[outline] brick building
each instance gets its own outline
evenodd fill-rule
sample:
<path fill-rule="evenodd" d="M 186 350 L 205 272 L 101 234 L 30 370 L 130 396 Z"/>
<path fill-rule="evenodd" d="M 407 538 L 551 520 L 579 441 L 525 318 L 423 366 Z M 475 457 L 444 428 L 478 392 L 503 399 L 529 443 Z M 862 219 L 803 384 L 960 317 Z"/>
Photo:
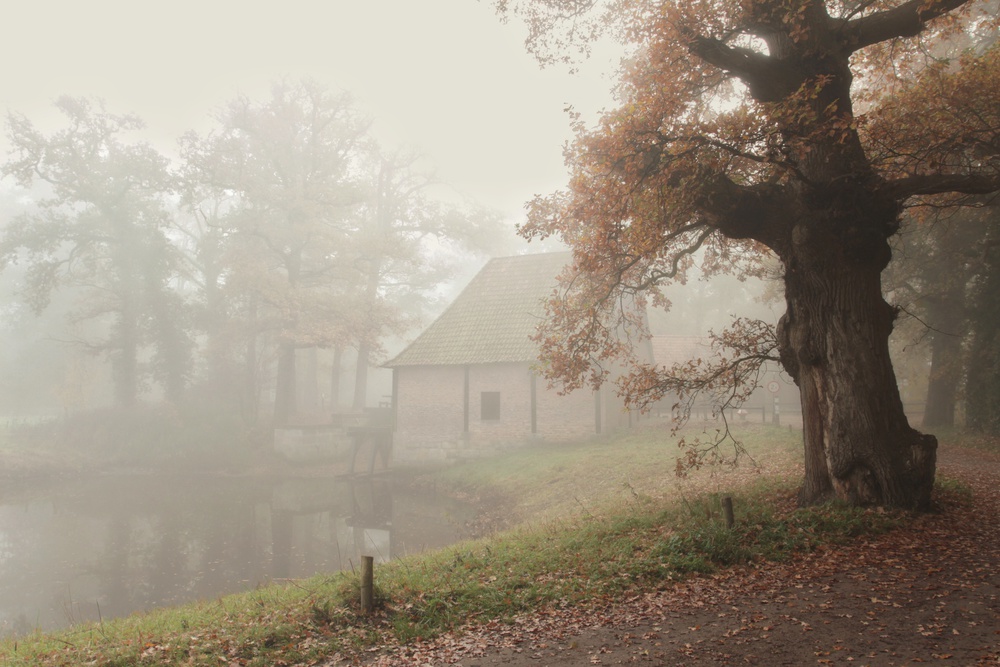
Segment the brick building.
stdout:
<path fill-rule="evenodd" d="M 393 459 L 398 462 L 435 462 L 487 455 L 500 449 L 540 441 L 553 442 L 579 440 L 630 425 L 632 418 L 610 388 L 596 392 L 583 389 L 561 396 L 531 370 L 537 362 L 537 348 L 530 338 L 544 312 L 542 301 L 552 293 L 559 272 L 570 260 L 570 253 L 545 253 L 491 259 L 440 317 L 386 366 L 393 369 Z"/>

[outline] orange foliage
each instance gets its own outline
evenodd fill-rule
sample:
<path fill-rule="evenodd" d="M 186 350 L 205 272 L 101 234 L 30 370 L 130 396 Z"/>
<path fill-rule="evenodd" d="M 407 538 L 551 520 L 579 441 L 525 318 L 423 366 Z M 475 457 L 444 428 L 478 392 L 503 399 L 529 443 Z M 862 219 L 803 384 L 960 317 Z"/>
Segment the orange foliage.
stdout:
<path fill-rule="evenodd" d="M 984 44 L 997 36 L 995 0 L 694 0 L 686 3 L 657 0 L 499 0 L 494 4 L 502 15 L 519 14 L 529 25 L 528 47 L 546 64 L 575 58 L 596 36 L 609 33 L 631 46 L 617 90 L 620 104 L 591 128 L 574 116 L 575 142 L 565 150 L 571 178 L 565 190 L 533 201 L 521 232 L 527 239 L 558 236 L 572 247 L 574 260 L 538 334 L 548 377 L 568 389 L 604 381 L 613 363 L 635 364 L 630 342 L 646 332 L 634 309 L 648 301 L 666 304 L 658 286 L 685 279 L 691 269 L 753 275 L 769 252 L 807 272 L 798 246 L 821 236 L 803 234 L 816 226 L 843 245 L 845 256 L 864 258 L 877 274 L 889 259 L 887 239 L 898 230 L 901 205 L 916 196 L 946 192 L 970 194 L 1000 191 L 1000 109 L 998 48 L 928 67 L 926 63 L 966 44 Z M 668 370 L 646 369 L 622 383 L 621 390 L 639 405 L 643 396 L 677 386 Z M 688 369 L 689 388 L 706 380 L 700 369 Z"/>

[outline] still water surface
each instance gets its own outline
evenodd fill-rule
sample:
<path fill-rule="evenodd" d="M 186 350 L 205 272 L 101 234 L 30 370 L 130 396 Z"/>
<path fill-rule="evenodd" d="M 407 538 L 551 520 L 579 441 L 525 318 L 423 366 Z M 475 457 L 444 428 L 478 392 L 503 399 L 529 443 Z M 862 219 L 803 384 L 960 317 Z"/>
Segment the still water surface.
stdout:
<path fill-rule="evenodd" d="M 387 479 L 284 479 L 191 477 L 109 476 L 96 479 L 0 486 L 0 636 L 20 635 L 36 629 L 55 629 L 74 623 L 126 615 L 138 611 L 251 589 L 263 583 L 349 568 L 358 564 L 361 555 L 372 555 L 379 561 L 451 543 L 465 536 L 462 528 L 475 511 L 453 500 L 397 488 Z"/>

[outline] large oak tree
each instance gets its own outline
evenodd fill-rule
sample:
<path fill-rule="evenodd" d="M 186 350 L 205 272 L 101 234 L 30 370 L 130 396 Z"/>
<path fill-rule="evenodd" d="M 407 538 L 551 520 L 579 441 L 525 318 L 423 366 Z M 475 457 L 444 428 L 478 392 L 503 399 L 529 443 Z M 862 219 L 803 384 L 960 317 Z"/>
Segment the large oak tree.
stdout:
<path fill-rule="evenodd" d="M 832 498 L 912 508 L 927 508 L 935 475 L 936 439 L 911 429 L 904 414 L 889 354 L 888 340 L 897 311 L 884 300 L 880 283 L 904 205 L 923 195 L 985 195 L 1000 190 L 1000 55 L 996 47 L 924 68 L 925 43 L 963 30 L 996 31 L 995 15 L 976 15 L 980 3 L 964 0 L 722 0 L 668 1 L 500 0 L 499 10 L 522 12 L 531 27 L 530 44 L 548 59 L 586 42 L 606 26 L 635 47 L 622 73 L 618 108 L 606 112 L 596 128 L 578 123 L 577 137 L 566 153 L 572 176 L 566 190 L 534 201 L 523 233 L 529 237 L 561 236 L 574 250 L 574 264 L 541 332 L 547 372 L 568 387 L 604 380 L 608 360 L 629 354 L 618 335 L 642 325 L 620 306 L 638 295 L 657 294 L 657 284 L 683 277 L 697 259 L 703 269 L 753 272 L 756 259 L 772 253 L 782 265 L 787 310 L 773 333 L 747 322 L 727 341 L 746 362 L 776 356 L 800 388 L 804 421 L 806 503 Z M 653 367 L 638 367 L 622 386 L 636 404 L 703 379 Z"/>
<path fill-rule="evenodd" d="M 228 213 L 214 222 L 223 229 L 222 272 L 213 279 L 223 285 L 243 321 L 247 340 L 248 366 L 256 366 L 256 338 L 266 332 L 276 340 L 277 358 L 274 422 L 283 426 L 297 412 L 295 349 L 327 343 L 341 334 L 346 307 L 330 289 L 356 278 L 346 259 L 352 257 L 351 239 L 357 228 L 355 210 L 364 198 L 364 187 L 359 178 L 358 162 L 368 140 L 366 120 L 355 110 L 348 94 L 333 94 L 314 82 L 275 83 L 270 100 L 259 102 L 241 97 L 229 104 L 220 116 L 220 129 L 204 138 L 189 133 L 183 143 L 187 179 L 198 182 L 208 198 L 232 198 Z"/>
<path fill-rule="evenodd" d="M 21 261 L 27 267 L 21 296 L 38 313 L 47 307 L 56 289 L 74 290 L 79 302 L 71 317 L 76 322 L 98 322 L 107 326 L 107 334 L 79 341 L 94 352 L 107 355 L 112 363 L 117 404 L 130 407 L 137 402 L 145 375 L 142 362 L 143 347 L 152 345 L 151 375 L 162 383 L 167 398 L 179 402 L 188 372 L 190 345 L 183 330 L 181 302 L 168 286 L 175 271 L 175 257 L 165 231 L 168 219 L 162 203 L 170 184 L 166 159 L 150 146 L 129 135 L 144 126 L 135 116 L 115 115 L 85 99 L 62 97 L 55 104 L 64 117 L 64 126 L 47 135 L 22 115 L 9 114 L 6 128 L 13 149 L 0 174 L 13 177 L 21 186 L 47 189 L 52 195 L 38 199 L 35 209 L 9 222 L 0 239 L 0 267 Z"/>

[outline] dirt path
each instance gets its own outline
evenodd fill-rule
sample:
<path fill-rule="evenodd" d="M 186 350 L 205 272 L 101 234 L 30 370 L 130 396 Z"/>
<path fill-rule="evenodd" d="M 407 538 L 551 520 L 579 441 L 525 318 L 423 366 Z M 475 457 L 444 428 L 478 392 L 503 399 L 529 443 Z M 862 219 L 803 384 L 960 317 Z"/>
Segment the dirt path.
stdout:
<path fill-rule="evenodd" d="M 898 665 L 916 663 L 951 665 L 1000 665 L 1000 457 L 975 450 L 942 450 L 938 456 L 941 476 L 962 479 L 976 491 L 973 506 L 923 516 L 911 527 L 871 540 L 808 554 L 789 563 L 739 567 L 711 577 L 699 577 L 675 587 L 596 608 L 548 610 L 520 617 L 513 625 L 487 624 L 425 644 L 406 646 L 368 662 L 373 667 L 428 665 L 564 667 L 586 665 Z"/>

